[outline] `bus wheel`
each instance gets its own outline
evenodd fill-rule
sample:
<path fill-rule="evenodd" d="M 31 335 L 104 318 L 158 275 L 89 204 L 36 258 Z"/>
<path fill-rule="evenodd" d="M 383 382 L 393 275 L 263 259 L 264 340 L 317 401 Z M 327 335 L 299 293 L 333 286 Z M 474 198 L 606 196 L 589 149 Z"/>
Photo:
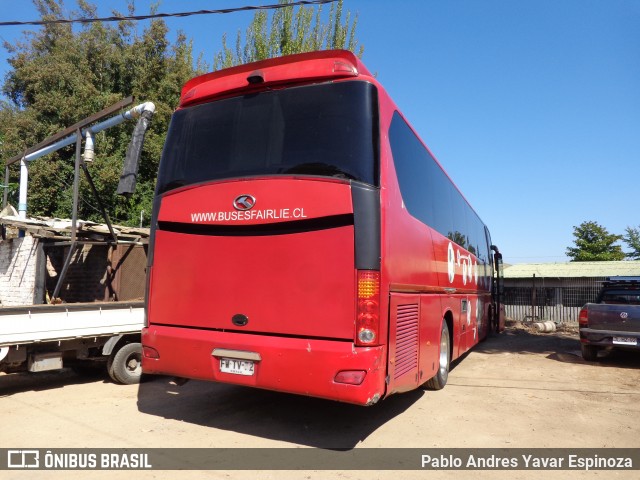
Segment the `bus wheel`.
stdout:
<path fill-rule="evenodd" d="M 439 367 L 435 376 L 426 382 L 425 387 L 431 390 L 438 390 L 443 389 L 447 382 L 450 364 L 450 340 L 448 327 L 446 321 L 443 321 L 440 340 L 439 359 Z"/>
<path fill-rule="evenodd" d="M 142 353 L 142 348 L 140 343 L 128 343 L 110 355 L 108 365 L 108 372 L 110 376 L 115 382 L 128 385 L 139 383 L 142 371 L 141 363 Z"/>

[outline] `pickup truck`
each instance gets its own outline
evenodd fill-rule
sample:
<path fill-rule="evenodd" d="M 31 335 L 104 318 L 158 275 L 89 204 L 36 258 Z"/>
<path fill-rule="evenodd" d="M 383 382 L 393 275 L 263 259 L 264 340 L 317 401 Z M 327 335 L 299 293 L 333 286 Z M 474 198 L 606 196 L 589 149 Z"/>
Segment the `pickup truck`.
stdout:
<path fill-rule="evenodd" d="M 581 310 L 579 314 L 579 328 L 582 356 L 586 361 L 598 361 L 598 352 L 605 348 L 621 348 L 636 349 L 640 348 L 640 277 L 610 277 L 604 283 L 595 303 L 588 303 Z"/>

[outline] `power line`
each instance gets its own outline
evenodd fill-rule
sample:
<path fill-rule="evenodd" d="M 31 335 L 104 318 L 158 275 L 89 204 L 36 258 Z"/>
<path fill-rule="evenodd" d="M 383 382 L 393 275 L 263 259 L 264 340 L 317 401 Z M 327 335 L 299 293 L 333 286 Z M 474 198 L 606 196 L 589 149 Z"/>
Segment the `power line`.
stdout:
<path fill-rule="evenodd" d="M 116 16 L 97 18 L 62 19 L 31 21 L 18 21 L 0 22 L 0 27 L 5 26 L 23 26 L 27 25 L 40 26 L 54 24 L 92 23 L 99 22 L 117 22 L 129 20 L 135 21 L 159 18 L 178 17 L 185 17 L 197 15 L 216 14 L 226 14 L 244 11 L 265 10 L 272 10 L 282 8 L 306 5 L 320 5 L 334 2 L 337 0 L 298 0 L 293 2 L 284 4 L 275 4 L 259 6 L 247 6 L 232 8 L 209 10 L 203 10 L 187 12 L 167 13 L 161 13 L 145 15 L 125 16 Z"/>

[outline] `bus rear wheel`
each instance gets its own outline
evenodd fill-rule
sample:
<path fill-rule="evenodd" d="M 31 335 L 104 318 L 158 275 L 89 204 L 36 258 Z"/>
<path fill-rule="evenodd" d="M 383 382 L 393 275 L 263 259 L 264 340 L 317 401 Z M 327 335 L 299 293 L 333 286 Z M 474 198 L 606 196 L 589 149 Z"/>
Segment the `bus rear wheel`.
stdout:
<path fill-rule="evenodd" d="M 436 375 L 425 383 L 426 388 L 432 390 L 441 390 L 447 383 L 450 364 L 450 341 L 449 330 L 446 321 L 443 321 L 441 332 L 439 354 L 439 366 Z"/>

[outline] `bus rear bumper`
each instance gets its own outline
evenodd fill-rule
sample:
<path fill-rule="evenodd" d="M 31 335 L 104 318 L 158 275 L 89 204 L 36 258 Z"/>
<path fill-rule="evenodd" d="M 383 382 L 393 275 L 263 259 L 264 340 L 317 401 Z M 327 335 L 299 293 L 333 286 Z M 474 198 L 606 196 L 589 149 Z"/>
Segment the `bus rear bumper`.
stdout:
<path fill-rule="evenodd" d="M 385 395 L 386 351 L 384 347 L 354 347 L 353 342 L 327 340 L 292 338 L 224 332 L 151 325 L 142 331 L 143 356 L 142 363 L 143 372 L 227 383 L 311 396 L 362 405 L 372 405 Z M 237 356 L 252 359 L 253 375 L 221 372 L 221 358 L 225 358 L 226 351 L 239 352 Z M 359 385 L 335 382 L 337 373 L 346 372 L 365 372 L 364 378 Z"/>

